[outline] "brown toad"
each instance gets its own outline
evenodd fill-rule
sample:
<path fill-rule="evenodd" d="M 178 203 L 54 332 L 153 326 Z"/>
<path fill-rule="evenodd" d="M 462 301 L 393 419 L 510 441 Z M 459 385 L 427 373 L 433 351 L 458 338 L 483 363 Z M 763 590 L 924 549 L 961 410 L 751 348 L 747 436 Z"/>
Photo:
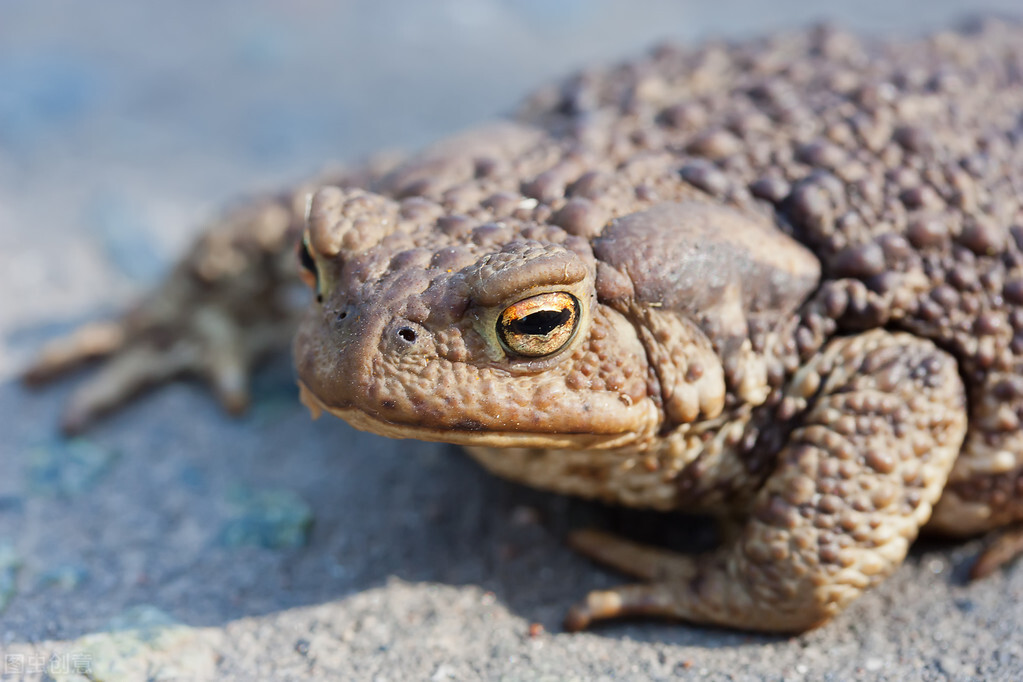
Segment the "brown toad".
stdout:
<path fill-rule="evenodd" d="M 300 275 L 315 291 L 293 344 L 302 398 L 315 414 L 326 411 L 377 434 L 461 443 L 492 472 L 539 487 L 637 507 L 708 511 L 734 526 L 718 551 L 689 558 L 586 530 L 572 537 L 575 547 L 643 582 L 591 595 L 568 616 L 570 628 L 621 615 L 646 614 L 759 630 L 799 631 L 823 622 L 898 566 L 921 527 L 959 536 L 978 533 L 1023 520 L 1023 40 L 1021 26 L 993 23 L 908 43 L 878 44 L 824 28 L 750 43 L 690 50 L 668 47 L 615 68 L 586 72 L 533 96 L 514 120 L 452 138 L 402 163 L 373 163 L 234 210 L 213 226 L 162 288 L 120 322 L 92 325 L 45 350 L 26 378 L 39 382 L 93 357 L 114 356 L 71 400 L 64 427 L 77 431 L 143 386 L 187 372 L 206 376 L 230 410 L 245 407 L 248 366 L 290 336 L 297 316 L 288 286 Z M 1019 531 L 997 544 L 977 571 L 982 573 L 1020 547 Z"/>

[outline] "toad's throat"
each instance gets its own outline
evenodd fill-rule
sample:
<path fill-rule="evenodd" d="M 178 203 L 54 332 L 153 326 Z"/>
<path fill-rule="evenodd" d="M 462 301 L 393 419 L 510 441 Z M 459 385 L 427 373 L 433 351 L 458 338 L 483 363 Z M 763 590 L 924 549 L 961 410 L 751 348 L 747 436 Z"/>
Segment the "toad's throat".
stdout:
<path fill-rule="evenodd" d="M 613 449 L 632 444 L 638 439 L 635 432 L 612 434 L 572 433 L 538 433 L 471 429 L 433 428 L 398 423 L 381 419 L 355 407 L 344 408 L 327 405 L 300 380 L 299 383 L 300 400 L 310 411 L 315 420 L 325 412 L 342 419 L 357 429 L 396 439 L 413 439 L 473 446 L 560 449 Z"/>

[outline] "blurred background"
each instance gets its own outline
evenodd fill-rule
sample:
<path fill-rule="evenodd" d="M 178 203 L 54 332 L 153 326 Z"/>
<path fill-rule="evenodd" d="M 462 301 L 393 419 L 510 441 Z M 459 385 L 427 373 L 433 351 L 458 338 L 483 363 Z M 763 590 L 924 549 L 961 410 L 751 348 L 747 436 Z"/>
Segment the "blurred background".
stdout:
<path fill-rule="evenodd" d="M 980 543 L 917 549 L 904 569 L 834 624 L 792 640 L 652 623 L 620 624 L 583 636 L 528 636 L 536 622 L 554 633 L 567 606 L 587 590 L 622 582 L 566 549 L 565 530 L 591 524 L 642 530 L 650 519 L 505 484 L 443 445 L 392 441 L 355 432 L 338 420 L 311 421 L 297 401 L 289 362 L 283 359 L 256 377 L 253 408 L 244 419 L 227 419 L 202 389 L 186 383 L 159 390 L 89 432 L 85 441 L 63 441 L 54 434 L 60 408 L 77 381 L 27 392 L 12 377 L 40 343 L 83 322 L 119 311 L 165 274 L 204 220 L 233 198 L 290 184 L 326 166 L 386 148 L 409 149 L 508 111 L 532 88 L 591 63 L 612 63 L 664 40 L 735 39 L 827 20 L 869 35 L 918 35 L 979 13 L 1022 13 L 1021 0 L 859 0 L 832 4 L 815 0 L 388 0 L 0 0 L 0 653 L 12 643 L 47 657 L 61 641 L 138 618 L 140 606 L 227 637 L 214 647 L 219 679 L 271 679 L 266 670 L 329 671 L 324 679 L 542 679 L 673 679 L 692 671 L 711 679 L 1006 679 L 1021 679 L 1023 570 L 968 587 L 950 575 L 967 565 Z"/>

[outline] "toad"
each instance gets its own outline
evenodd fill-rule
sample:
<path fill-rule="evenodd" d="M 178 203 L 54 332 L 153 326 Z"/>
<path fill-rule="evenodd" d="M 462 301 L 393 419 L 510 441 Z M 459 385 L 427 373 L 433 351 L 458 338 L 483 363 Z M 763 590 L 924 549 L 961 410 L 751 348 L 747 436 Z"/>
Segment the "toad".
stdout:
<path fill-rule="evenodd" d="M 491 472 L 532 486 L 628 506 L 713 513 L 727 526 L 720 548 L 695 557 L 677 554 L 588 529 L 570 537 L 572 546 L 638 581 L 587 596 L 566 618 L 572 630 L 620 616 L 647 615 L 753 630 L 798 632 L 821 624 L 898 568 L 921 529 L 963 537 L 1011 526 L 974 569 L 985 574 L 1023 546 L 1023 149 L 1023 26 L 991 22 L 910 41 L 878 43 L 824 27 L 742 43 L 688 48 L 665 46 L 619 66 L 585 71 L 528 98 L 515 117 L 443 141 L 401 162 L 373 161 L 273 196 L 245 202 L 217 219 L 161 287 L 119 321 L 91 324 L 46 348 L 25 376 L 32 383 L 52 378 L 89 359 L 106 358 L 105 366 L 72 397 L 63 428 L 77 432 L 142 388 L 186 373 L 205 377 L 229 411 L 245 408 L 249 368 L 291 338 L 301 398 L 314 414 L 330 413 L 375 434 L 461 444 Z M 309 285 L 313 299 L 299 311 L 289 291 L 298 279 Z"/>

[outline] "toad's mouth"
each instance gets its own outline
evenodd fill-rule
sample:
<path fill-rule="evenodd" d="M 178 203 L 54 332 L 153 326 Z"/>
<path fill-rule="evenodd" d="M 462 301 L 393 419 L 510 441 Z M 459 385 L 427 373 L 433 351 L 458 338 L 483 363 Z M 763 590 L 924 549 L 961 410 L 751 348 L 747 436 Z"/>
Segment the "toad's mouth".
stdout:
<path fill-rule="evenodd" d="M 613 449 L 636 442 L 637 434 L 633 432 L 606 434 L 580 433 L 540 433 L 487 430 L 463 430 L 448 428 L 432 428 L 383 420 L 357 408 L 343 408 L 327 405 L 299 379 L 300 401 L 309 409 L 313 419 L 317 419 L 325 412 L 341 418 L 356 429 L 396 439 L 410 439 L 449 443 L 460 445 L 506 448 L 532 448 L 577 450 L 590 449 Z"/>

